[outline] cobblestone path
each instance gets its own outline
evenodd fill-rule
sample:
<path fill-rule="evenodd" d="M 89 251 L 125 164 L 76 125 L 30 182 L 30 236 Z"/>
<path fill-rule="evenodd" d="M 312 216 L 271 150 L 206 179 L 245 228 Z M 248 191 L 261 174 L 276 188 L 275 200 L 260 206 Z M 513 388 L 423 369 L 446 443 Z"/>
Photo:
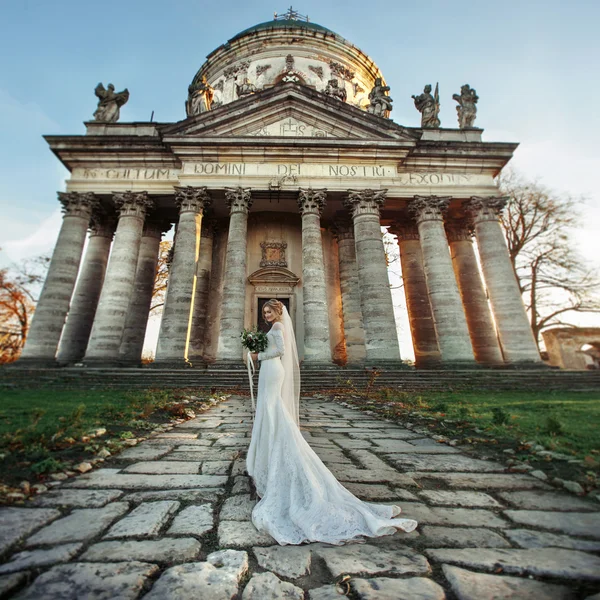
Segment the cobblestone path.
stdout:
<path fill-rule="evenodd" d="M 240 598 L 244 600 L 287 599 L 331 600 L 349 597 L 373 600 L 479 600 L 507 598 L 541 600 L 600 598 L 600 505 L 556 490 L 529 475 L 506 473 L 503 464 L 470 456 L 465 449 L 437 443 L 420 432 L 389 423 L 322 399 L 303 399 L 302 423 L 306 438 L 337 477 L 356 495 L 371 502 L 399 502 L 405 516 L 419 520 L 419 530 L 337 547 L 318 544 L 282 548 L 254 529 L 249 518 L 255 499 L 243 468 L 252 423 L 247 399 L 233 397 L 201 416 L 155 436 L 107 461 L 106 467 L 72 479 L 39 496 L 31 506 L 0 508 L 0 549 L 6 560 L 0 568 L 0 596 L 32 600 L 102 599 L 213 600 Z"/>

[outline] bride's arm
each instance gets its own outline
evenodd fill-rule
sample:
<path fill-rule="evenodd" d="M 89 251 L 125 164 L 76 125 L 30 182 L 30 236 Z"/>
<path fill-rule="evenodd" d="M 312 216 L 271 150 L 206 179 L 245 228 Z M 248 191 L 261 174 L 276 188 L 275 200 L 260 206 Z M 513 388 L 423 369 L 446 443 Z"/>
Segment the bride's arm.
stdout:
<path fill-rule="evenodd" d="M 270 359 L 277 357 L 282 357 L 284 354 L 284 345 L 283 326 L 280 322 L 273 325 L 271 339 L 273 340 L 273 344 L 270 343 L 265 351 L 258 353 L 258 360 L 260 361 Z"/>

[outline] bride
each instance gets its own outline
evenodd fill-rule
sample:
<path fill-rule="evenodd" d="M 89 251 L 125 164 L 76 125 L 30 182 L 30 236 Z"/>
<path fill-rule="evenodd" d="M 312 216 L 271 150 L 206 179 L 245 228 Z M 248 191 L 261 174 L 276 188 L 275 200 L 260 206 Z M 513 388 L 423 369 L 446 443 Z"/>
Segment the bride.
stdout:
<path fill-rule="evenodd" d="M 267 335 L 268 347 L 264 352 L 252 354 L 252 359 L 261 361 L 258 389 L 257 407 L 247 459 L 247 471 L 254 481 L 257 492 L 261 499 L 253 509 L 252 520 L 257 529 L 268 533 L 281 545 L 308 542 L 322 542 L 337 545 L 360 536 L 374 537 L 393 534 L 398 528 L 408 533 L 416 528 L 417 521 L 394 517 L 400 513 L 400 507 L 371 504 L 359 500 L 341 485 L 304 439 L 299 428 L 299 406 L 300 382 L 297 352 L 291 319 L 284 305 L 276 300 L 269 300 L 263 307 L 263 316 L 272 326 Z"/>

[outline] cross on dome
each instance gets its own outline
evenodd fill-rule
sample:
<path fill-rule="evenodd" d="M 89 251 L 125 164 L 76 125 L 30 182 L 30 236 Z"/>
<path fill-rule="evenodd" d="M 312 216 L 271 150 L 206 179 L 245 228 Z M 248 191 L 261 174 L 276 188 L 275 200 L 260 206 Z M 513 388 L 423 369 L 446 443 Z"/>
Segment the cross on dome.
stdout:
<path fill-rule="evenodd" d="M 300 15 L 298 11 L 294 10 L 291 5 L 285 14 L 279 15 L 278 13 L 274 13 L 274 21 L 281 20 L 289 20 L 302 21 L 309 22 L 309 16 Z"/>

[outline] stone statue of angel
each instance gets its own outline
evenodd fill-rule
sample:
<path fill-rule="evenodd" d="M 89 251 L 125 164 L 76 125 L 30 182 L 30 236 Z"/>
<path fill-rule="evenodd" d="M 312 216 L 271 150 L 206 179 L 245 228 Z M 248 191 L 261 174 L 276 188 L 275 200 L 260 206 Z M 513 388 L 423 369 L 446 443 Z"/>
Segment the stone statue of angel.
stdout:
<path fill-rule="evenodd" d="M 325 89 L 324 92 L 326 95 L 331 96 L 343 102 L 345 102 L 347 98 L 347 94 L 344 88 L 339 86 L 339 83 L 337 79 L 334 78 L 329 80 Z"/>
<path fill-rule="evenodd" d="M 453 99 L 459 104 L 456 108 L 458 115 L 459 128 L 462 129 L 472 128 L 476 117 L 477 111 L 476 103 L 478 102 L 478 97 L 475 89 L 473 89 L 467 84 L 461 86 L 461 94 L 453 94 Z"/>
<path fill-rule="evenodd" d="M 95 121 L 104 122 L 117 122 L 120 115 L 120 107 L 127 103 L 129 97 L 129 92 L 127 88 L 116 94 L 114 84 L 109 83 L 106 90 L 101 82 L 95 87 L 95 94 L 99 99 L 98 106 L 93 116 Z"/>
<path fill-rule="evenodd" d="M 368 96 L 370 103 L 367 107 L 367 111 L 371 114 L 378 116 L 387 118 L 389 112 L 393 109 L 392 104 L 393 100 L 387 94 L 390 90 L 389 86 L 383 86 L 381 78 L 375 78 L 375 84 Z"/>
<path fill-rule="evenodd" d="M 189 86 L 188 91 L 188 98 L 186 102 L 186 113 L 188 117 L 194 116 L 211 110 L 213 103 L 214 92 L 212 87 L 208 84 L 205 76 L 202 76 L 201 80 Z"/>
<path fill-rule="evenodd" d="M 440 110 L 439 91 L 439 85 L 436 84 L 434 95 L 431 94 L 432 87 L 429 84 L 425 86 L 422 94 L 418 96 L 412 95 L 415 106 L 421 114 L 421 128 L 439 128 L 441 123 L 438 116 Z"/>

